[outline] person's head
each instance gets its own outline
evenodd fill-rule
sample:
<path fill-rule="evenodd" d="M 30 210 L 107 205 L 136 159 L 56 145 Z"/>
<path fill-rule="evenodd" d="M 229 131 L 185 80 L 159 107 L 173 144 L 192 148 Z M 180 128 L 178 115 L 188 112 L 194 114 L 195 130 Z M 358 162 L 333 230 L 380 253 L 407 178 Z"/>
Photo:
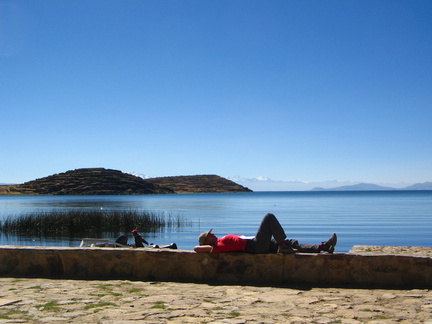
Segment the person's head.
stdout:
<path fill-rule="evenodd" d="M 138 231 L 135 229 L 130 232 L 135 236 L 138 235 Z"/>
<path fill-rule="evenodd" d="M 209 231 L 201 233 L 199 237 L 199 245 L 212 245 L 217 241 L 217 237 L 212 233 L 212 229 L 209 230 Z"/>

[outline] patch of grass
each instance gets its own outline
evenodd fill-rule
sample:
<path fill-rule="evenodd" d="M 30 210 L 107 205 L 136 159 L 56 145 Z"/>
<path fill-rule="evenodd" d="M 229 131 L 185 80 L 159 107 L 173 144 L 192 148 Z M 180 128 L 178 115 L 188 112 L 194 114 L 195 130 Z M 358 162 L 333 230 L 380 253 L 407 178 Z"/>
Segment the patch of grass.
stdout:
<path fill-rule="evenodd" d="M 388 318 L 382 315 L 376 315 L 374 316 L 373 317 L 373 318 L 378 319 L 386 319 Z"/>
<path fill-rule="evenodd" d="M 17 315 L 23 315 L 28 314 L 28 311 L 16 310 L 8 310 L 8 311 L 2 314 L 0 314 L 0 319 L 2 319 L 6 320 L 11 319 L 10 316 Z"/>
<path fill-rule="evenodd" d="M 126 210 L 74 209 L 66 210 L 38 211 L 10 216 L 0 223 L 0 232 L 9 233 L 13 233 L 19 235 L 34 235 L 48 237 L 55 237 L 61 235 L 65 235 L 71 237 L 76 237 L 88 235 L 99 237 L 104 233 L 111 233 L 114 237 L 121 233 L 129 232 L 131 229 L 136 228 L 145 233 L 159 231 L 164 228 L 179 228 L 188 225 L 189 227 L 191 223 L 180 216 L 165 215 L 164 213 L 151 212 L 140 210 Z"/>
<path fill-rule="evenodd" d="M 102 284 L 94 286 L 96 288 L 105 291 L 105 293 L 95 294 L 88 294 L 91 296 L 103 297 L 107 295 L 117 296 L 121 296 L 122 295 L 121 293 L 113 292 L 112 289 L 116 287 L 115 286 L 110 284 Z"/>
<path fill-rule="evenodd" d="M 237 317 L 241 315 L 239 312 L 230 312 L 229 315 L 235 317 Z"/>
<path fill-rule="evenodd" d="M 14 315 L 19 314 L 17 315 L 27 314 L 28 312 L 29 311 L 17 310 L 12 310 L 8 311 L 5 315 L 10 316 L 10 315 Z"/>
<path fill-rule="evenodd" d="M 101 284 L 93 286 L 98 289 L 107 290 L 113 289 L 112 288 L 113 285 L 109 284 Z"/>
<path fill-rule="evenodd" d="M 41 305 L 40 305 L 36 308 L 41 308 L 45 311 L 51 311 L 55 312 L 60 311 L 60 309 L 57 305 L 57 301 L 52 301 L 45 304 Z"/>
<path fill-rule="evenodd" d="M 151 308 L 160 309 L 165 309 L 165 305 L 164 302 L 160 301 L 156 302 Z"/>
<path fill-rule="evenodd" d="M 128 291 L 130 293 L 137 293 L 143 290 L 142 288 L 133 288 Z"/>
<path fill-rule="evenodd" d="M 86 305 L 85 308 L 87 310 L 95 308 L 99 308 L 109 306 L 118 306 L 114 303 L 110 302 L 103 302 L 94 304 L 88 305 Z"/>
<path fill-rule="evenodd" d="M 145 289 L 143 288 L 134 287 L 130 289 L 129 288 L 128 293 L 132 294 L 141 292 Z M 132 283 L 128 282 L 123 282 L 125 283 L 121 283 L 121 285 L 133 285 Z M 146 297 L 149 295 L 145 294 L 141 294 L 143 293 L 139 294 L 139 296 L 146 296 Z"/>
<path fill-rule="evenodd" d="M 372 312 L 372 310 L 370 309 L 361 309 L 360 311 L 368 312 Z"/>
<path fill-rule="evenodd" d="M 26 289 L 41 289 L 41 286 L 31 286 L 33 287 L 29 287 Z"/>
<path fill-rule="evenodd" d="M 132 285 L 132 283 L 130 282 L 123 282 L 119 285 Z"/>

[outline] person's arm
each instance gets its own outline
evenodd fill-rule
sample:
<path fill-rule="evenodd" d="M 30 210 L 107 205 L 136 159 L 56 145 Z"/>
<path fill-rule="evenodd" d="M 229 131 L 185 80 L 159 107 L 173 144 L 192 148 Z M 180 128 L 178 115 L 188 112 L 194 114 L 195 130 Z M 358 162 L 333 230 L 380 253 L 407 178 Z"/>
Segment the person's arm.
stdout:
<path fill-rule="evenodd" d="M 211 252 L 213 247 L 210 245 L 203 245 L 201 246 L 196 246 L 194 247 L 194 251 L 198 253 L 207 253 Z"/>

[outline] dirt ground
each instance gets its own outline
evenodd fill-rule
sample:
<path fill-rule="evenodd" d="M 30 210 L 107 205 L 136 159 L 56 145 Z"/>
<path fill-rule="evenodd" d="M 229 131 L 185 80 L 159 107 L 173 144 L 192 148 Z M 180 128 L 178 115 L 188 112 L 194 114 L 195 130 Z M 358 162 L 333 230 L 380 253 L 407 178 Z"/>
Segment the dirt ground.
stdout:
<path fill-rule="evenodd" d="M 432 291 L 427 289 L 402 290 L 392 289 L 330 288 L 308 287 L 270 287 L 231 285 L 215 285 L 191 283 L 153 282 L 118 280 L 103 281 L 14 278 L 0 278 L 0 323 L 129 323 L 133 322 L 150 323 L 384 323 L 432 323 Z"/>

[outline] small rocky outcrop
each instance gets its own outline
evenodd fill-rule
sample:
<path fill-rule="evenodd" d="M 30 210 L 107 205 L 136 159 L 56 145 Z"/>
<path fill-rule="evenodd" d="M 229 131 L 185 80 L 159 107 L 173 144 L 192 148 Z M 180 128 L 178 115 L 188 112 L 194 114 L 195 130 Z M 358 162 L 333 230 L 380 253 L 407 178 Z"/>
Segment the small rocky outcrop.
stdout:
<path fill-rule="evenodd" d="M 45 195 L 108 195 L 137 194 L 174 193 L 169 188 L 161 188 L 157 185 L 148 182 L 141 178 L 115 170 L 100 168 L 84 168 L 53 175 L 39 179 L 27 182 L 17 187 L 17 190 L 23 193 L 31 193 Z"/>

